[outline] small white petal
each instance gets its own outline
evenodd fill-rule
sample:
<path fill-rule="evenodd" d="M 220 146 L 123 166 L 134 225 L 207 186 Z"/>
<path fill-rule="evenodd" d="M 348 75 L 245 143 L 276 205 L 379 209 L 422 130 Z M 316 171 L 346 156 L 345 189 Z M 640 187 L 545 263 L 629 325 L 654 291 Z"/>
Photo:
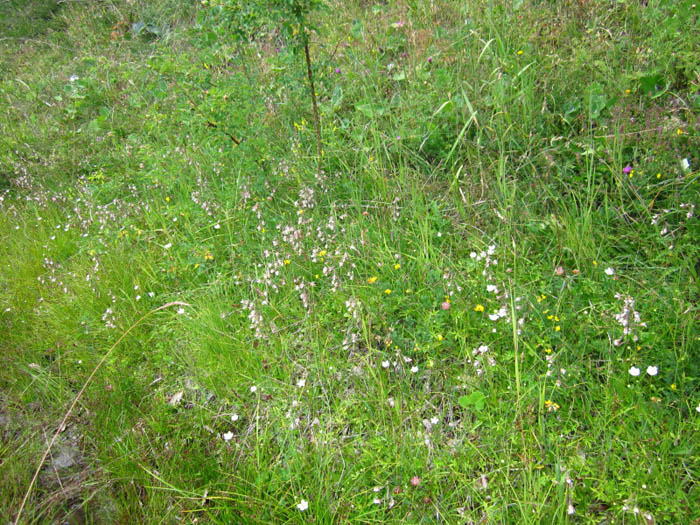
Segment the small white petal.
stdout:
<path fill-rule="evenodd" d="M 233 433 L 229 431 L 229 432 L 224 433 L 223 436 L 222 436 L 225 441 L 230 441 L 233 437 Z"/>
<path fill-rule="evenodd" d="M 647 369 L 647 374 L 651 376 L 653 376 L 657 375 L 658 371 L 658 368 L 655 366 L 649 366 Z"/>
<path fill-rule="evenodd" d="M 611 267 L 609 267 L 605 269 L 605 274 L 611 276 L 615 274 L 615 272 L 613 268 Z"/>
<path fill-rule="evenodd" d="M 640 369 L 634 366 L 633 366 L 628 370 L 629 374 L 635 377 L 639 376 L 640 374 Z"/>
<path fill-rule="evenodd" d="M 297 507 L 300 511 L 304 511 L 308 509 L 308 501 L 302 499 L 300 503 L 298 505 L 297 503 Z"/>
<path fill-rule="evenodd" d="M 257 390 L 257 386 L 251 386 L 250 388 L 250 392 L 253 393 L 255 393 Z"/>

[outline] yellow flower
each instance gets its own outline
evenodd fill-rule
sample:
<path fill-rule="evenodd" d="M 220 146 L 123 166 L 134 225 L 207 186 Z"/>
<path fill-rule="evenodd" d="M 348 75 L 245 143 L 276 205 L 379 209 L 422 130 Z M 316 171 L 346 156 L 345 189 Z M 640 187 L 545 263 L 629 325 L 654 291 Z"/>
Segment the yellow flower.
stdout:
<path fill-rule="evenodd" d="M 207 250 L 204 255 L 204 259 L 205 261 L 209 260 L 213 260 L 214 258 L 214 257 L 211 253 L 211 252 Z"/>
<path fill-rule="evenodd" d="M 387 289 L 384 290 L 384 293 L 387 294 L 387 295 L 392 293 L 392 290 L 387 288 Z"/>
<path fill-rule="evenodd" d="M 374 276 L 368 279 L 368 283 L 371 284 L 375 283 L 377 281 L 378 277 Z"/>
<path fill-rule="evenodd" d="M 551 348 L 547 348 L 546 350 L 545 348 L 545 351 L 547 354 L 551 354 L 552 353 L 552 349 Z"/>
<path fill-rule="evenodd" d="M 561 327 L 557 325 L 556 327 L 555 325 L 555 331 L 558 332 L 561 330 Z"/>
<path fill-rule="evenodd" d="M 442 341 L 444 339 L 442 335 L 440 334 L 439 333 L 437 337 L 438 341 Z"/>
<path fill-rule="evenodd" d="M 671 389 L 675 391 L 676 389 L 677 391 L 677 386 L 674 382 L 672 385 L 671 383 Z"/>
<path fill-rule="evenodd" d="M 288 265 L 292 262 L 288 259 L 284 259 L 284 265 Z"/>
<path fill-rule="evenodd" d="M 545 402 L 545 406 L 549 412 L 555 411 L 559 409 L 561 407 L 556 403 L 555 403 L 550 400 L 546 400 Z"/>
<path fill-rule="evenodd" d="M 479 312 L 483 312 L 485 309 L 483 305 L 479 304 L 478 304 L 474 307 L 474 311 Z"/>
<path fill-rule="evenodd" d="M 394 265 L 394 269 L 397 270 L 401 268 L 401 265 L 398 263 Z"/>
<path fill-rule="evenodd" d="M 325 250 L 323 250 L 318 253 L 319 258 L 320 257 L 324 257 L 327 253 L 327 251 Z"/>
<path fill-rule="evenodd" d="M 518 50 L 517 53 L 517 55 L 522 55 L 523 53 L 523 51 L 522 50 Z"/>
<path fill-rule="evenodd" d="M 676 134 L 679 135 L 679 136 L 683 134 L 683 130 L 679 128 L 676 130 Z"/>

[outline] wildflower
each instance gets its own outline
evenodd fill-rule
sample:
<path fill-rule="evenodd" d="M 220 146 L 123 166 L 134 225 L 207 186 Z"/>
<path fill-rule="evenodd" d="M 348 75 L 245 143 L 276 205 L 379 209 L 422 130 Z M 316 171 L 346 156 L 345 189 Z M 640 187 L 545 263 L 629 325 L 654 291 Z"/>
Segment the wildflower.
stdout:
<path fill-rule="evenodd" d="M 387 360 L 383 360 L 381 364 L 382 368 L 383 368 L 387 369 L 390 365 L 390 362 Z"/>
<path fill-rule="evenodd" d="M 429 62 L 427 63 L 432 63 L 432 57 L 428 57 L 427 61 Z"/>
<path fill-rule="evenodd" d="M 297 503 L 297 509 L 298 507 L 299 511 L 304 511 L 308 509 L 308 501 L 303 499 L 302 499 L 298 505 Z"/>
<path fill-rule="evenodd" d="M 387 288 L 387 289 L 384 290 L 384 293 L 388 295 L 392 293 L 392 290 Z"/>
<path fill-rule="evenodd" d="M 631 172 L 632 172 L 633 168 L 629 165 L 628 165 L 623 168 L 622 172 L 627 175 Z"/>
<path fill-rule="evenodd" d="M 180 307 L 177 311 L 177 314 L 181 315 L 184 314 L 185 311 L 184 308 Z"/>
<path fill-rule="evenodd" d="M 554 327 L 556 328 L 554 328 L 556 332 L 558 332 L 562 329 L 561 328 L 558 324 L 557 326 Z"/>
<path fill-rule="evenodd" d="M 341 72 L 341 67 L 340 69 L 339 67 L 335 69 L 335 73 L 338 74 L 342 73 Z"/>
<path fill-rule="evenodd" d="M 688 171 L 690 168 L 690 163 L 688 159 L 689 158 L 685 158 L 681 160 L 680 164 L 683 171 Z"/>
<path fill-rule="evenodd" d="M 419 369 L 418 367 L 414 365 L 411 369 L 410 368 L 411 373 L 415 374 L 416 373 L 420 370 Z"/>
<path fill-rule="evenodd" d="M 79 78 L 77 75 L 71 75 L 69 78 L 69 80 L 71 83 L 76 81 L 80 79 Z"/>
<path fill-rule="evenodd" d="M 375 283 L 377 281 L 378 277 L 374 276 L 368 279 L 368 283 L 371 284 Z"/>
<path fill-rule="evenodd" d="M 413 487 L 417 487 L 420 485 L 421 481 L 421 479 L 417 476 L 413 476 L 410 481 L 410 482 Z"/>
<path fill-rule="evenodd" d="M 655 366 L 649 366 L 647 369 L 647 374 L 651 376 L 653 376 L 657 375 L 658 371 L 658 368 Z"/>
<path fill-rule="evenodd" d="M 231 421 L 234 422 L 236 422 L 239 418 L 238 414 L 233 414 L 231 417 Z"/>
<path fill-rule="evenodd" d="M 449 310 L 451 305 L 449 301 L 445 301 L 441 304 L 441 308 L 444 310 Z"/>
<path fill-rule="evenodd" d="M 250 392 L 253 393 L 255 393 L 257 390 L 257 386 L 251 386 L 250 388 Z"/>
<path fill-rule="evenodd" d="M 373 502 L 375 505 L 379 505 L 381 502 L 382 501 L 378 498 L 374 498 L 373 501 Z"/>
<path fill-rule="evenodd" d="M 441 341 L 445 338 L 440 334 L 437 335 L 437 340 L 440 341 Z"/>
<path fill-rule="evenodd" d="M 631 376 L 636 377 L 640 375 L 640 369 L 634 366 L 632 366 L 628 371 L 628 372 Z"/>
<path fill-rule="evenodd" d="M 606 268 L 604 272 L 605 272 L 606 275 L 611 276 L 615 275 L 615 271 L 614 270 L 612 267 L 607 267 L 609 268 Z"/>
<path fill-rule="evenodd" d="M 560 407 L 558 404 L 550 400 L 546 400 L 545 402 L 545 406 L 548 412 L 553 412 L 557 411 Z"/>
<path fill-rule="evenodd" d="M 225 442 L 226 441 L 230 441 L 233 437 L 233 433 L 229 431 L 229 432 L 224 433 L 222 436 Z"/>
<path fill-rule="evenodd" d="M 700 413 L 700 402 L 696 408 L 696 411 Z"/>
<path fill-rule="evenodd" d="M 394 265 L 394 269 L 397 270 L 401 268 L 401 265 L 398 263 Z"/>
<path fill-rule="evenodd" d="M 517 53 L 518 57 L 519 56 L 523 54 L 523 50 L 518 50 Z"/>
<path fill-rule="evenodd" d="M 483 305 L 479 304 L 478 304 L 474 307 L 474 311 L 477 312 L 484 312 L 485 309 Z"/>

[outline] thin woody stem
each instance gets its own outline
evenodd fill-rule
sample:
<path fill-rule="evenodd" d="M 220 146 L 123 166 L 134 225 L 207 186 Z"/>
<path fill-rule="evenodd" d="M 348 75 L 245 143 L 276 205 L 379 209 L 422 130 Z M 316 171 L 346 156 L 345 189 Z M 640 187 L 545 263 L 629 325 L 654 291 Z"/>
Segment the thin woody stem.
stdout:
<path fill-rule="evenodd" d="M 314 119 L 316 135 L 318 163 L 317 169 L 319 176 L 321 172 L 322 149 L 320 119 L 318 110 L 312 73 L 308 42 L 306 42 L 304 46 L 307 68 L 308 77 L 311 90 L 311 95 L 314 115 Z"/>

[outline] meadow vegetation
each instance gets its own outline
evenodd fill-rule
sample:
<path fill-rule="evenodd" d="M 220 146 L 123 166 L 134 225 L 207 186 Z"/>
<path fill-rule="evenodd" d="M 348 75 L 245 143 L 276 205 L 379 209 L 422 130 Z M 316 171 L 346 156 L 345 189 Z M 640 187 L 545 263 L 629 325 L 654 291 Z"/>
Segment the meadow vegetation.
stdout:
<path fill-rule="evenodd" d="M 700 458 L 700 231 L 697 216 L 700 149 L 700 8 L 693 0 L 340 1 L 4 0 L 0 2 L 0 506 L 3 522 L 13 522 L 48 442 L 59 432 L 18 521 L 29 523 L 700 523 Z M 322 171 L 305 60 L 299 42 L 308 43 L 321 125 Z M 128 329 L 89 383 L 63 428 L 59 423 L 95 366 Z"/>

